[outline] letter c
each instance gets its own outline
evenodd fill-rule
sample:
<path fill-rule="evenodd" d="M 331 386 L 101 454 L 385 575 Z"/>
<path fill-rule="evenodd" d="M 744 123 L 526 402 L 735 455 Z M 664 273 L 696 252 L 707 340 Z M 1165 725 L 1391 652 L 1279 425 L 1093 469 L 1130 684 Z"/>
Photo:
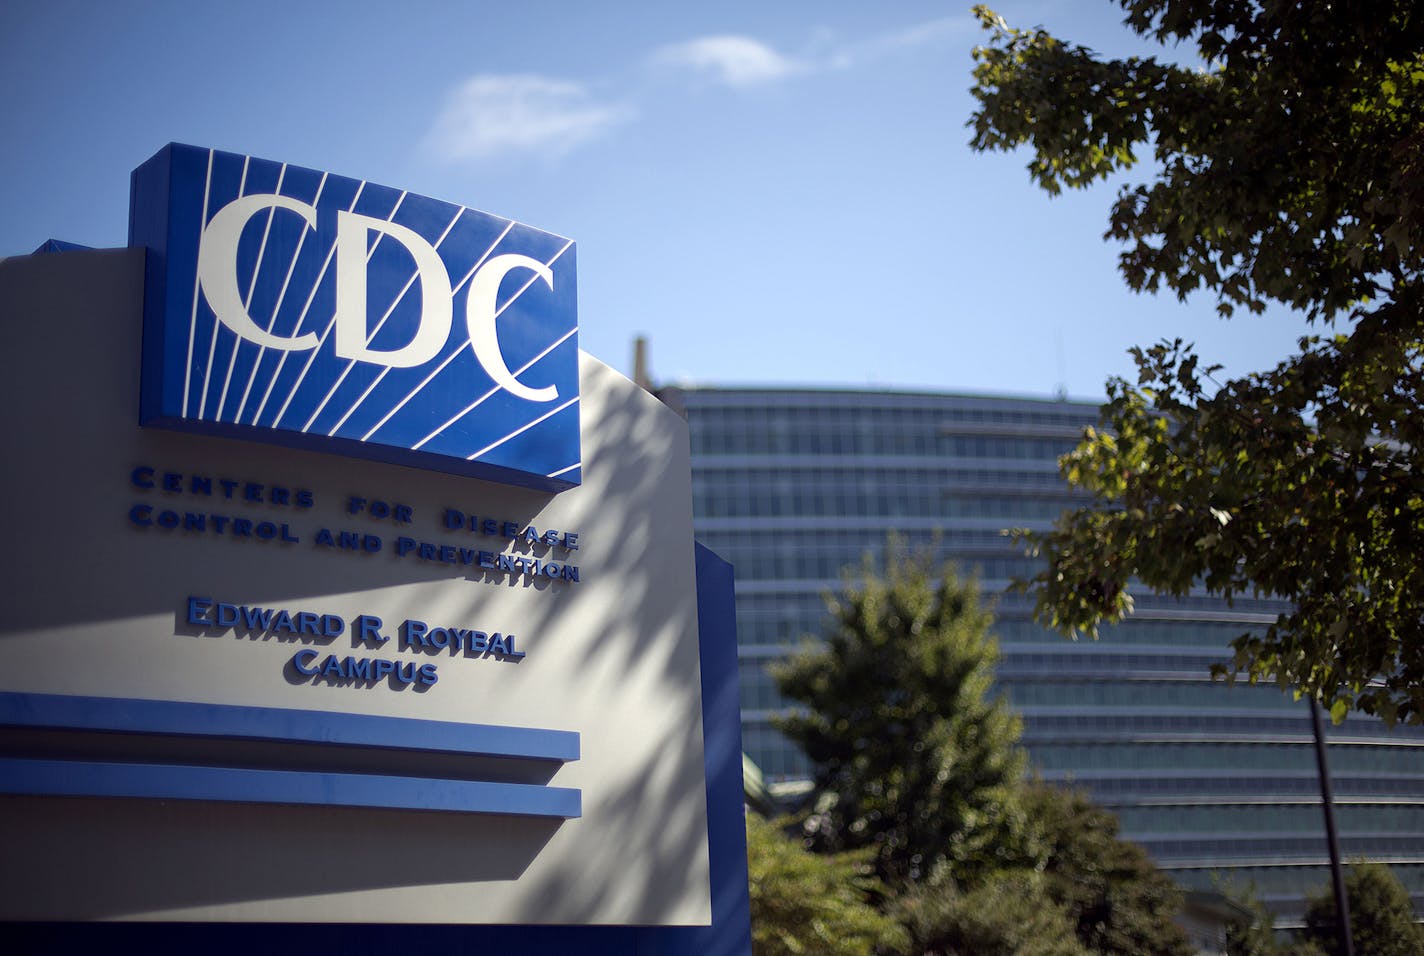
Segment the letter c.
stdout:
<path fill-rule="evenodd" d="M 319 655 L 315 649 L 302 649 L 292 659 L 293 667 L 300 673 L 306 676 L 312 676 L 319 673 L 320 669 L 309 665 Z"/>
<path fill-rule="evenodd" d="M 266 348 L 288 351 L 310 349 L 318 345 L 318 336 L 312 332 L 291 338 L 274 335 L 253 322 L 238 287 L 236 266 L 239 242 L 244 227 L 253 216 L 265 209 L 283 208 L 296 213 L 304 219 L 308 228 L 315 229 L 316 212 L 313 206 L 288 197 L 272 194 L 255 194 L 239 198 L 223 207 L 208 223 L 201 236 L 197 271 L 200 284 L 217 318 L 239 336 Z"/>
<path fill-rule="evenodd" d="M 493 258 L 476 273 L 470 284 L 466 304 L 466 318 L 471 346 L 480 364 L 497 384 L 518 397 L 535 402 L 550 402 L 558 397 L 557 387 L 553 384 L 540 388 L 531 388 L 518 381 L 510 370 L 500 350 L 496 326 L 498 294 L 503 278 L 515 268 L 528 268 L 549 287 L 553 289 L 553 273 L 547 265 L 527 256 L 515 254 L 505 254 Z"/>

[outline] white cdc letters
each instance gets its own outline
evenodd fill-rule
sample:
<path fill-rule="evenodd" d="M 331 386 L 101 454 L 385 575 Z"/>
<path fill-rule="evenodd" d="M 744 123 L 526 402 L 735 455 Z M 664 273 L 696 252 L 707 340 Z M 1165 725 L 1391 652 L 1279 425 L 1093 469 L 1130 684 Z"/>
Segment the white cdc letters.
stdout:
<path fill-rule="evenodd" d="M 435 359 L 448 340 L 452 328 L 453 296 L 450 277 L 436 249 L 416 232 L 400 224 L 347 211 L 337 211 L 335 353 L 340 358 L 394 368 L 414 368 Z M 199 248 L 197 272 L 202 291 L 220 322 L 241 338 L 266 348 L 284 351 L 307 351 L 322 344 L 315 331 L 287 337 L 262 328 L 252 319 L 237 276 L 238 245 L 245 227 L 254 216 L 266 210 L 288 210 L 303 218 L 307 229 L 316 230 L 316 209 L 308 203 L 276 194 L 254 194 L 235 199 L 217 212 L 203 230 Z M 503 280 L 515 269 L 528 269 L 552 291 L 555 279 L 549 266 L 525 255 L 507 254 L 491 257 L 471 276 L 465 311 L 470 344 L 478 362 L 498 386 L 524 400 L 546 404 L 560 396 L 556 385 L 533 388 L 517 380 L 502 354 L 496 328 L 498 294 Z M 417 268 L 410 282 L 420 281 L 421 316 L 413 338 L 399 349 L 373 350 L 367 314 L 367 270 L 369 234 L 373 232 L 399 244 L 411 255 Z"/>

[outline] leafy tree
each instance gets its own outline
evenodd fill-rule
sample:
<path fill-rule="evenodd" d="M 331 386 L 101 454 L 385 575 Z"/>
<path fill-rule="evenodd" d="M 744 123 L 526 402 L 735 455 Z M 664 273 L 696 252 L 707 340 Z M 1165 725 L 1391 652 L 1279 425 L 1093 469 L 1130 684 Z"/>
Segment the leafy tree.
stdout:
<path fill-rule="evenodd" d="M 869 851 L 827 855 L 816 855 L 755 814 L 747 814 L 747 824 L 753 946 L 756 956 L 791 956 L 797 954 L 836 956 L 868 956 L 882 945 L 894 950 L 904 942 L 904 933 L 897 922 L 879 912 L 869 901 L 883 892 L 883 886 L 874 878 L 867 860 Z"/>
<path fill-rule="evenodd" d="M 1128 956 L 1188 956 L 1193 952 L 1180 928 L 1172 920 L 1181 907 L 1181 893 L 1169 878 L 1156 869 L 1140 846 L 1118 839 L 1118 821 L 1114 815 L 1099 807 L 1082 794 L 1038 784 L 1028 784 L 1023 802 L 1034 836 L 1031 848 L 1037 866 L 1044 873 L 1046 895 L 1064 909 L 1075 925 L 1078 940 L 1092 952 Z"/>
<path fill-rule="evenodd" d="M 1346 895 L 1349 905 L 1351 930 L 1355 951 L 1363 956 L 1418 956 L 1424 952 L 1424 929 L 1416 922 L 1408 894 L 1386 865 L 1375 863 L 1358 863 L 1352 865 L 1345 879 Z M 1307 905 L 1305 938 L 1332 956 L 1344 952 L 1339 937 L 1333 896 L 1328 892 L 1321 896 L 1312 898 Z"/>
<path fill-rule="evenodd" d="M 1239 886 L 1228 883 L 1217 887 L 1219 891 L 1239 904 L 1248 915 L 1241 920 L 1228 924 L 1226 931 L 1226 956 L 1275 956 L 1282 951 L 1276 943 L 1273 928 L 1273 918 L 1257 894 L 1253 885 Z"/>
<path fill-rule="evenodd" d="M 1048 566 L 1031 581 L 1040 620 L 1076 636 L 1130 613 L 1129 580 L 1177 596 L 1198 585 L 1229 600 L 1245 592 L 1277 595 L 1295 602 L 1264 633 L 1236 638 L 1234 669 L 1318 696 L 1339 721 L 1351 706 L 1393 721 L 1424 722 L 1424 462 L 1424 53 L 1424 8 L 1412 0 L 1361 0 L 1351 3 L 1230 2 L 1226 0 L 1120 0 L 1130 31 L 1184 54 L 1185 64 L 1144 57 L 1109 59 L 1036 30 L 1012 30 L 988 9 L 976 8 L 992 39 L 976 53 L 972 147 L 981 150 L 1029 149 L 1029 177 L 1050 193 L 1091 184 L 1152 157 L 1145 183 L 1120 188 L 1105 235 L 1124 244 L 1119 269 L 1135 291 L 1210 292 L 1223 316 L 1276 302 L 1299 311 L 1325 333 L 1301 339 L 1300 352 L 1271 370 L 1219 383 L 1180 340 L 1137 352 L 1139 380 L 1111 380 L 1102 423 L 1063 463 L 1066 478 L 1096 497 L 1091 506 L 1065 515 L 1051 533 L 1028 536 Z"/>
<path fill-rule="evenodd" d="M 910 952 L 927 956 L 1089 956 L 1090 951 L 1076 938 L 1074 920 L 1065 907 L 1049 897 L 1041 874 L 1031 870 L 1004 870 L 989 875 L 982 884 L 967 892 L 960 892 L 950 885 L 909 886 L 896 898 L 891 912 L 907 927 L 911 942 Z"/>
<path fill-rule="evenodd" d="M 988 633 L 992 615 L 980 605 L 976 584 L 920 558 L 892 562 L 884 578 L 866 568 L 864 585 L 852 587 L 833 607 L 833 628 L 823 645 L 801 652 L 776 672 L 783 694 L 807 706 L 804 712 L 783 720 L 779 726 L 816 764 L 814 782 L 820 797 L 804 826 L 813 847 L 824 852 L 870 847 L 878 873 L 889 882 L 919 881 L 944 868 L 956 880 L 966 880 L 1013 854 L 1019 817 L 1013 804 L 1025 761 L 1017 745 L 1021 723 L 1000 698 L 991 696 L 997 645 Z"/>

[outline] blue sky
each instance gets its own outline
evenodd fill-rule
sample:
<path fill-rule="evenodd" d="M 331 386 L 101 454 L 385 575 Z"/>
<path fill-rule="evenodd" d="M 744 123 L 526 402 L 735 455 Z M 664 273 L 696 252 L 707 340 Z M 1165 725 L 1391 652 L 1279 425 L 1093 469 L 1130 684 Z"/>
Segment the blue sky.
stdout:
<path fill-rule="evenodd" d="M 6 148 L 0 151 L 0 256 L 25 253 L 52 237 L 100 247 L 125 243 L 129 172 L 170 140 L 210 146 L 380 182 L 520 220 L 578 241 L 581 347 L 626 373 L 635 334 L 650 337 L 653 374 L 661 381 L 897 387 L 1098 398 L 1106 376 L 1130 372 L 1127 347 L 1181 335 L 1233 374 L 1268 367 L 1289 351 L 1307 326 L 1290 313 L 1218 320 L 1211 300 L 1134 296 L 1116 274 L 1116 249 L 1102 240 L 1112 186 L 1050 198 L 1029 184 L 1022 156 L 974 153 L 967 148 L 971 49 L 983 36 L 964 3 L 568 2 L 121 3 L 9 0 L 0 7 L 0 75 Z M 1114 54 L 1137 51 L 1116 7 L 1100 0 L 1003 1 L 995 6 L 1014 26 L 1044 25 L 1059 35 Z"/>

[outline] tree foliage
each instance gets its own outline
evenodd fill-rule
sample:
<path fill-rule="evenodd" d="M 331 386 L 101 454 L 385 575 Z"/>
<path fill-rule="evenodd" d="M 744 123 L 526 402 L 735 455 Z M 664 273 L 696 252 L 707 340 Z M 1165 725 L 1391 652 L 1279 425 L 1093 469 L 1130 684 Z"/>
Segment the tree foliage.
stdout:
<path fill-rule="evenodd" d="M 1260 898 L 1252 884 L 1243 885 L 1228 883 L 1216 887 L 1225 897 L 1237 903 L 1244 911 L 1242 919 L 1227 924 L 1225 935 L 1225 956 L 1276 956 L 1282 952 L 1276 941 L 1273 929 L 1273 918 Z"/>
<path fill-rule="evenodd" d="M 994 953 L 1184 955 L 1190 951 L 1172 919 L 1180 907 L 1180 894 L 1138 847 L 1117 839 L 1117 819 L 1082 796 L 1024 781 L 1019 720 L 992 687 L 998 648 L 990 633 L 992 614 L 980 605 L 977 584 L 926 558 L 899 556 L 881 576 L 866 567 L 864 584 L 850 586 L 833 609 L 833 625 L 823 644 L 803 652 L 777 672 L 783 692 L 806 707 L 781 725 L 815 763 L 816 803 L 802 826 L 811 846 L 822 851 L 865 853 L 890 891 L 887 911 L 905 924 L 915 954 Z"/>
<path fill-rule="evenodd" d="M 778 826 L 753 814 L 747 816 L 748 858 L 754 954 L 765 956 L 868 956 L 881 946 L 897 949 L 904 941 L 904 932 L 896 921 L 883 914 L 870 902 L 885 889 L 873 876 L 866 851 L 825 855 L 813 854 L 784 834 Z"/>
<path fill-rule="evenodd" d="M 822 645 L 803 651 L 776 671 L 783 694 L 807 709 L 780 722 L 783 731 L 816 765 L 814 781 L 820 798 L 805 824 L 812 846 L 825 851 L 871 848 L 879 875 L 891 882 L 922 880 L 944 867 L 958 880 L 995 865 L 1013 850 L 1019 819 L 1013 804 L 1024 764 L 1017 742 L 1021 723 L 1000 698 L 991 694 L 998 647 L 988 633 L 992 618 L 980 604 L 977 585 L 923 559 L 894 561 L 883 578 L 866 569 L 866 583 L 851 588 L 833 607 L 833 629 Z"/>
<path fill-rule="evenodd" d="M 910 936 L 910 952 L 927 956 L 1090 956 L 1091 952 L 1078 939 L 1072 914 L 1047 894 L 1042 875 L 1032 870 L 1018 869 L 995 872 L 974 888 L 963 893 L 951 885 L 909 886 L 896 898 L 891 912 L 904 924 Z"/>
<path fill-rule="evenodd" d="M 1128 29 L 1195 62 L 1175 63 L 1152 57 L 1105 58 L 1036 30 L 1013 30 L 988 9 L 976 8 L 992 39 L 976 52 L 972 146 L 981 150 L 1029 149 L 1029 176 L 1047 191 L 1086 186 L 1152 157 L 1148 182 L 1120 188 L 1105 236 L 1123 243 L 1119 270 L 1134 291 L 1213 294 L 1222 315 L 1283 303 L 1325 329 L 1301 340 L 1299 353 L 1270 370 L 1219 383 L 1180 340 L 1136 351 L 1139 381 L 1112 380 L 1102 422 L 1062 464 L 1066 478 L 1095 496 L 1091 506 L 1065 515 L 1051 533 L 1026 536 L 1048 566 L 1031 581 L 1040 620 L 1075 636 L 1131 612 L 1130 579 L 1175 596 L 1197 585 L 1229 600 L 1241 594 L 1278 595 L 1296 604 L 1263 633 L 1237 638 L 1234 671 L 1320 697 L 1339 721 L 1351 706 L 1393 721 L 1424 722 L 1424 461 L 1424 8 L 1408 0 L 1307 4 L 1213 0 L 1121 0 Z"/>
<path fill-rule="evenodd" d="M 1355 952 L 1372 956 L 1416 956 L 1424 952 L 1424 928 L 1416 923 L 1408 893 L 1386 865 L 1376 863 L 1358 863 L 1352 865 L 1345 878 L 1346 895 L 1349 905 L 1351 929 Z M 1340 940 L 1333 896 L 1328 892 L 1310 900 L 1306 912 L 1305 939 L 1332 956 L 1344 952 Z"/>
<path fill-rule="evenodd" d="M 1193 952 L 1180 928 L 1172 920 L 1181 908 L 1181 893 L 1168 877 L 1156 869 L 1140 846 L 1118 839 L 1118 819 L 1082 794 L 1033 783 L 1026 788 L 1024 805 L 1033 835 L 1031 847 L 1034 865 L 1044 873 L 1046 894 L 1071 916 L 1078 940 L 1092 952 L 1117 956 L 1188 956 Z"/>

